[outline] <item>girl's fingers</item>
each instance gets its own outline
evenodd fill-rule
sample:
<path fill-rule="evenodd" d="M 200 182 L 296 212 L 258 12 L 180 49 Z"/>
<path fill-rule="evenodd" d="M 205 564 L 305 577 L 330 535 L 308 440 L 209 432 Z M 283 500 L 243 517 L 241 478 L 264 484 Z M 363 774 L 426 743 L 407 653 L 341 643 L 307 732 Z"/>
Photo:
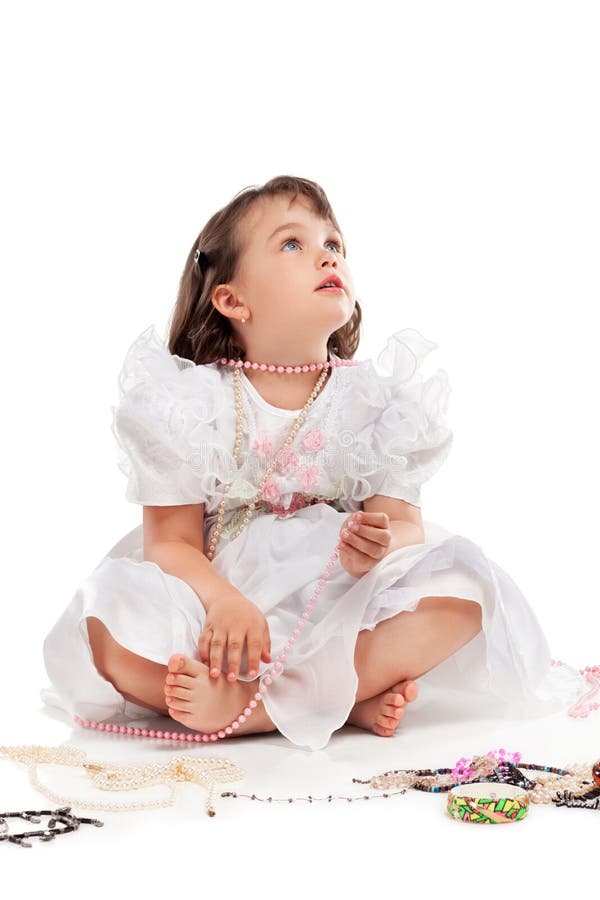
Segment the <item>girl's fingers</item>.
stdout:
<path fill-rule="evenodd" d="M 258 673 L 259 666 L 263 641 L 261 633 L 257 631 L 247 635 L 247 674 L 251 677 L 255 677 Z"/>
<path fill-rule="evenodd" d="M 386 528 L 389 524 L 389 517 L 387 513 L 381 512 L 369 512 L 361 511 L 358 523 L 379 528 Z M 353 517 L 356 517 L 356 512 Z"/>
<path fill-rule="evenodd" d="M 242 652 L 246 639 L 246 634 L 241 635 L 230 632 L 228 639 L 227 654 L 228 652 L 228 665 L 227 680 L 232 682 L 237 680 L 239 673 Z"/>
<path fill-rule="evenodd" d="M 210 675 L 216 678 L 221 674 L 222 668 L 222 662 L 224 647 L 224 638 L 219 634 L 215 634 L 214 631 L 211 639 L 209 661 Z"/>
<path fill-rule="evenodd" d="M 342 541 L 340 556 L 344 555 L 345 562 L 351 571 L 350 573 L 357 577 L 371 570 L 377 561 L 346 541 Z"/>
<path fill-rule="evenodd" d="M 343 528 L 358 536 L 383 545 L 387 542 L 387 526 L 382 523 L 381 525 L 370 525 L 363 523 L 358 523 L 354 525 L 348 522 Z"/>
<path fill-rule="evenodd" d="M 364 538 L 344 528 L 342 535 L 342 539 L 346 544 L 363 553 L 373 559 L 378 559 L 382 558 L 385 552 L 384 546 Z"/>
<path fill-rule="evenodd" d="M 210 639 L 212 632 L 207 630 L 202 632 L 198 642 L 198 654 L 200 661 L 204 664 L 208 664 L 210 651 Z"/>

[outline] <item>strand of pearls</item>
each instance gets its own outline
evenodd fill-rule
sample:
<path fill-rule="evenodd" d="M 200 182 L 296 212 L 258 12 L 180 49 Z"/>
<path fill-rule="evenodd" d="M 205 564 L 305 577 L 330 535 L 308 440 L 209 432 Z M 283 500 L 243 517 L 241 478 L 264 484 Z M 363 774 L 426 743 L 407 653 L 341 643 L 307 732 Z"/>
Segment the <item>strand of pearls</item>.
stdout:
<path fill-rule="evenodd" d="M 569 763 L 566 768 L 568 774 L 549 774 L 536 777 L 536 786 L 529 795 L 533 802 L 540 803 L 551 803 L 559 789 L 574 792 L 581 792 L 584 786 L 592 785 L 591 776 L 592 764 L 583 764 Z"/>
<path fill-rule="evenodd" d="M 215 783 L 242 780 L 246 773 L 227 759 L 194 757 L 183 755 L 171 758 L 167 763 L 142 766 L 127 764 L 88 762 L 86 754 L 82 751 L 70 746 L 51 748 L 35 745 L 25 745 L 13 747 L 0 746 L 0 754 L 27 765 L 30 783 L 50 800 L 61 805 L 76 806 L 80 808 L 114 812 L 133 811 L 169 807 L 175 805 L 175 781 L 195 782 L 207 789 L 206 810 L 209 816 L 215 816 L 214 803 Z M 170 795 L 164 799 L 130 803 L 108 803 L 92 800 L 77 800 L 57 794 L 39 780 L 37 768 L 40 764 L 55 764 L 63 766 L 83 767 L 95 786 L 102 790 L 115 791 L 139 790 L 156 784 L 167 784 Z"/>
<path fill-rule="evenodd" d="M 74 715 L 74 719 L 81 727 L 146 737 L 195 742 L 215 741 L 230 736 L 252 713 L 274 679 L 282 673 L 284 663 L 306 623 L 338 557 L 342 544 L 338 542 L 300 620 L 271 669 L 264 674 L 259 689 L 236 719 L 223 728 L 211 733 L 199 733 L 173 732 L 127 726 L 114 723 L 100 723 Z M 260 482 L 257 493 L 247 506 L 247 510 L 240 525 L 231 536 L 232 541 L 242 532 L 253 514 L 267 479 L 275 467 L 282 452 L 291 444 L 304 421 L 310 407 L 318 395 L 327 375 L 327 369 L 342 365 L 361 365 L 360 361 L 342 359 L 293 367 L 274 366 L 246 361 L 222 358 L 219 362 L 234 366 L 234 390 L 236 414 L 236 433 L 233 454 L 238 466 L 245 419 L 243 409 L 241 390 L 241 368 L 259 368 L 266 371 L 306 372 L 319 369 L 323 370 L 305 405 L 295 420 L 286 438 Z M 216 522 L 206 556 L 210 561 L 214 558 L 218 540 L 222 530 L 226 498 L 232 483 L 226 485 L 223 497 L 220 503 Z"/>

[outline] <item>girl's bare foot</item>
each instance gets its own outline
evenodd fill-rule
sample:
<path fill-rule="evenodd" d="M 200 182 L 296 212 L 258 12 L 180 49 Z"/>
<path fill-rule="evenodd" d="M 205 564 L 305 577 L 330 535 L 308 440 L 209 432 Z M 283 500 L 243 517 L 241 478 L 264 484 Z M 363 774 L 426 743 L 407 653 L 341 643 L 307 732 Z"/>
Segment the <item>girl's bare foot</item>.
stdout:
<path fill-rule="evenodd" d="M 405 680 L 395 685 L 385 692 L 355 704 L 346 723 L 370 730 L 380 736 L 391 737 L 395 732 L 404 714 L 406 703 L 414 701 L 418 694 L 418 684 L 412 680 Z"/>
<path fill-rule="evenodd" d="M 256 686 L 251 682 L 236 681 L 229 683 L 223 673 L 218 679 L 210 678 L 208 666 L 181 653 L 175 653 L 170 657 L 164 687 L 165 699 L 169 714 L 172 718 L 189 728 L 205 732 L 213 732 L 224 728 L 245 709 L 256 691 Z M 245 730 L 241 724 L 236 733 L 241 734 Z M 258 709 L 254 709 L 253 720 Z"/>

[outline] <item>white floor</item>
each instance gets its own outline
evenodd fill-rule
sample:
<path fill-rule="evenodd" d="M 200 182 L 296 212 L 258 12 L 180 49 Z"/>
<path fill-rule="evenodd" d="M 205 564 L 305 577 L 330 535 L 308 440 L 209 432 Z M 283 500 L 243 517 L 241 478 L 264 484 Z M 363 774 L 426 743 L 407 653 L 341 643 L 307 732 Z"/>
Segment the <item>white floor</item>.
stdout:
<path fill-rule="evenodd" d="M 458 822 L 446 814 L 446 796 L 413 791 L 383 799 L 379 790 L 351 782 L 398 768 L 453 767 L 459 759 L 501 748 L 522 753 L 522 761 L 565 767 L 568 763 L 593 761 L 600 757 L 600 711 L 580 720 L 562 713 L 530 722 L 490 721 L 473 710 L 466 718 L 459 706 L 440 708 L 434 688 L 423 685 L 418 699 L 410 705 L 394 738 L 383 738 L 349 725 L 335 732 L 327 748 L 312 753 L 293 746 L 280 733 L 227 739 L 210 745 L 182 744 L 91 731 L 70 723 L 62 713 L 46 708 L 35 699 L 39 677 L 29 679 L 25 671 L 6 702 L 0 744 L 72 745 L 85 751 L 89 759 L 142 764 L 180 754 L 227 759 L 247 773 L 243 780 L 220 785 L 216 791 L 216 817 L 205 814 L 205 791 L 196 785 L 178 784 L 176 807 L 142 812 L 108 813 L 72 807 L 76 813 L 102 819 L 105 828 L 82 825 L 78 831 L 44 844 L 34 839 L 31 850 L 8 844 L 0 848 L 2 871 L 19 870 L 27 859 L 38 864 L 26 871 L 32 883 L 44 888 L 55 875 L 67 896 L 132 885 L 150 890 L 218 890 L 227 896 L 252 888 L 294 895 L 341 886 L 357 892 L 382 888 L 399 896 L 404 878 L 412 885 L 458 895 L 465 887 L 486 884 L 486 896 L 499 896 L 512 886 L 573 890 L 574 886 L 591 887 L 600 837 L 600 811 L 532 804 L 527 818 L 508 827 L 490 829 Z M 29 784 L 25 766 L 0 756 L 0 811 L 56 807 Z M 110 802 L 125 800 L 126 795 L 89 790 L 85 773 L 46 765 L 39 770 L 41 780 L 57 792 L 80 798 L 99 797 Z M 159 787 L 129 796 L 135 800 L 167 797 L 166 788 Z M 289 797 L 308 797 L 378 797 L 368 801 L 343 799 L 288 802 Z M 275 800 L 269 801 L 219 797 L 224 790 Z M 172 720 L 152 719 L 152 728 L 167 728 Z M 74 880 L 64 878 L 65 865 Z"/>

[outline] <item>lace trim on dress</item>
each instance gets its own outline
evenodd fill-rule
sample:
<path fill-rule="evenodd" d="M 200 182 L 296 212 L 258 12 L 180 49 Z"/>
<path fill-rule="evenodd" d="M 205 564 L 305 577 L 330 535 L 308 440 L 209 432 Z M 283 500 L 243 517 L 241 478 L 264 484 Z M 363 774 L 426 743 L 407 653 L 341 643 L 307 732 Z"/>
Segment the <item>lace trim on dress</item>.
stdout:
<path fill-rule="evenodd" d="M 437 472 L 448 455 L 453 441 L 453 436 L 445 417 L 450 389 L 446 370 L 440 369 L 426 379 L 421 371 L 422 362 L 437 345 L 415 329 L 407 328 L 394 333 L 376 360 L 383 370 L 381 374 L 368 359 L 364 367 L 346 368 L 346 388 L 350 396 L 347 410 L 344 402 L 338 403 L 338 414 L 349 422 L 356 421 L 356 428 L 343 425 L 341 418 L 336 426 L 337 441 L 341 452 L 341 468 L 332 477 L 341 479 L 345 508 L 354 512 L 365 498 L 378 494 L 404 500 L 419 506 L 421 485 Z"/>
<path fill-rule="evenodd" d="M 223 442 L 220 414 L 230 398 L 225 390 L 216 364 L 199 365 L 171 353 L 152 325 L 145 329 L 128 349 L 119 377 L 119 403 L 111 408 L 113 416 L 111 428 L 116 440 L 119 454 L 118 466 L 128 479 L 126 500 L 146 505 L 173 505 L 201 503 L 213 508 L 219 482 L 228 482 L 234 477 L 237 470 L 232 452 Z"/>
<path fill-rule="evenodd" d="M 420 370 L 424 358 L 437 346 L 414 329 L 404 329 L 392 334 L 377 361 L 384 371 L 378 371 L 368 359 L 360 366 L 338 366 L 325 405 L 312 405 L 285 461 L 280 460 L 264 487 L 262 500 L 288 511 L 295 494 L 314 495 L 336 502 L 345 512 L 359 509 L 363 500 L 378 493 L 419 505 L 421 485 L 439 469 L 451 449 L 452 435 L 445 419 L 449 390 L 447 374 L 442 368 L 425 380 Z M 205 503 L 207 515 L 217 510 L 226 485 L 231 482 L 225 509 L 235 509 L 252 498 L 269 462 L 269 447 L 278 450 L 292 423 L 271 415 L 273 439 L 260 433 L 254 404 L 246 390 L 241 393 L 247 425 L 239 471 L 232 453 L 235 429 L 235 410 L 230 371 L 222 370 L 217 363 L 199 365 L 170 353 L 152 324 L 129 347 L 119 378 L 120 401 L 113 409 L 112 429 L 119 449 L 119 467 L 128 478 L 126 498 L 133 502 L 151 505 Z"/>

